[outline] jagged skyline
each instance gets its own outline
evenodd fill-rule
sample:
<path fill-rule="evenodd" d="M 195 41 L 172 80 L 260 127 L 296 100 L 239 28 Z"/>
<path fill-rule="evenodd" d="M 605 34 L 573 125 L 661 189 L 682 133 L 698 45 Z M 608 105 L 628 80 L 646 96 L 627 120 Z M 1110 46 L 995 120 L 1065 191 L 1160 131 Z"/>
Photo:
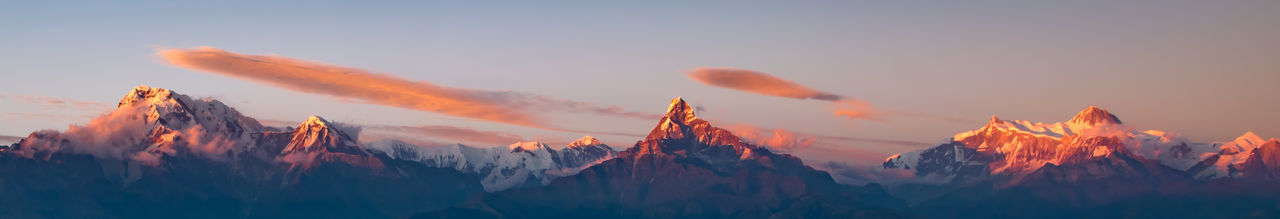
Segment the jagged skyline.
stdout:
<path fill-rule="evenodd" d="M 1126 124 L 1178 133 L 1203 142 L 1229 141 L 1249 130 L 1261 136 L 1280 136 L 1280 103 L 1269 101 L 1278 91 L 1275 58 L 1280 31 L 1270 27 L 1280 20 L 1275 2 L 1228 2 L 1174 1 L 1156 5 L 1123 2 L 1125 7 L 1101 8 L 1078 2 L 1000 4 L 996 7 L 957 4 L 933 9 L 912 3 L 851 2 L 814 5 L 771 3 L 736 3 L 730 8 L 718 3 L 698 3 L 672 9 L 661 3 L 581 4 L 570 7 L 548 7 L 515 2 L 509 7 L 470 3 L 415 3 L 373 13 L 377 6 L 342 3 L 281 4 L 209 3 L 196 11 L 178 4 L 94 3 L 62 6 L 34 1 L 0 9 L 0 17 L 24 34 L 2 35 L 6 84 L 0 88 L 0 136 L 22 136 L 39 129 L 62 130 L 111 110 L 121 89 L 143 84 L 180 90 L 196 97 L 213 97 L 257 118 L 294 124 L 314 114 L 331 120 L 379 127 L 389 137 L 436 132 L 467 134 L 489 146 L 514 138 L 564 143 L 588 134 L 611 144 L 628 145 L 647 130 L 651 120 L 552 112 L 544 121 L 571 132 L 548 130 L 366 103 L 362 100 L 294 91 L 168 64 L 156 51 L 210 46 L 239 54 L 275 56 L 384 73 L 410 81 L 426 81 L 451 88 L 514 92 L 647 113 L 661 109 L 651 105 L 679 95 L 698 103 L 704 118 L 766 137 L 793 138 L 792 143 L 819 138 L 803 153 L 824 154 L 831 151 L 874 153 L 876 157 L 931 146 L 939 138 L 981 126 L 990 115 L 1030 121 L 1059 121 L 1086 106 L 1097 105 L 1125 116 Z M 822 93 L 857 99 L 904 116 L 880 121 L 860 119 L 869 115 L 850 111 L 833 117 L 833 103 L 753 94 L 705 85 L 685 75 L 702 67 L 743 69 L 765 73 Z"/>

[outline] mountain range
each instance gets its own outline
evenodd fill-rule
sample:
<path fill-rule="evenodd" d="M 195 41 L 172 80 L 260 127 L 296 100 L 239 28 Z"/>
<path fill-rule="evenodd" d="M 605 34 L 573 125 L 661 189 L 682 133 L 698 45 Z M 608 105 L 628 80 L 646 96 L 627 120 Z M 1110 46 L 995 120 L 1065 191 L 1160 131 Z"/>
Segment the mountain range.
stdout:
<path fill-rule="evenodd" d="M 902 198 L 926 215 L 934 217 L 1069 217 L 1162 217 L 1183 218 L 1201 216 L 1214 218 L 1275 217 L 1280 210 L 1276 179 L 1275 152 L 1280 143 L 1277 139 L 1264 140 L 1250 132 L 1232 141 L 1217 143 L 1193 142 L 1175 134 L 1156 130 L 1139 130 L 1123 124 L 1118 117 L 1098 107 L 1089 107 L 1067 121 L 1048 124 L 1017 120 L 1002 120 L 993 116 L 990 122 L 977 130 L 960 133 L 934 147 L 889 156 L 874 172 L 906 173 L 905 182 L 890 186 L 889 191 L 897 197 Z"/>
<path fill-rule="evenodd" d="M 77 217 L 312 217 L 535 218 L 552 217 L 671 218 L 820 218 L 843 217 L 876 218 L 1079 218 L 1083 217 L 1274 218 L 1280 214 L 1280 140 L 1262 138 L 1251 132 L 1231 141 L 1211 143 L 1192 141 L 1171 132 L 1135 129 L 1100 107 L 1089 107 L 1064 122 L 1046 123 L 996 118 L 976 130 L 961 132 L 932 147 L 893 155 L 874 166 L 820 165 L 816 169 L 799 158 L 753 144 L 696 116 L 693 108 L 681 98 L 675 98 L 647 136 L 620 152 L 589 135 L 557 149 L 540 142 L 517 142 L 507 146 L 475 147 L 466 145 L 420 146 L 397 140 L 360 141 L 360 126 L 333 122 L 315 115 L 294 127 L 267 127 L 215 99 L 190 97 L 165 89 L 140 86 L 127 93 L 114 111 L 62 131 L 40 130 L 0 149 L 0 207 L 0 216 L 16 218 Z M 860 183 L 838 183 L 831 174 Z"/>

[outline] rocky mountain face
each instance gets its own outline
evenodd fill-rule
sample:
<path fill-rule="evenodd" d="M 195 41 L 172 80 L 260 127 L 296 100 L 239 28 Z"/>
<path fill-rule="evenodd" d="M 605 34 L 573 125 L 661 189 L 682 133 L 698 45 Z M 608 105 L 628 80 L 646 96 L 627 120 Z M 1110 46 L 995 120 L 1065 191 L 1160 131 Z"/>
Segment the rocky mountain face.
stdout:
<path fill-rule="evenodd" d="M 575 175 L 554 180 L 548 186 L 504 191 L 490 194 L 475 202 L 461 207 L 418 215 L 424 217 L 454 216 L 462 215 L 523 218 L 552 217 L 619 217 L 623 218 L 652 217 L 715 217 L 760 218 L 773 216 L 790 217 L 897 217 L 901 215 L 893 208 L 901 206 L 876 186 L 852 187 L 836 184 L 827 173 L 810 168 L 793 156 L 774 153 L 765 148 L 744 143 L 739 138 L 696 117 L 693 111 L 683 99 L 677 98 L 670 105 L 666 114 L 648 136 L 612 159 L 590 167 Z"/>
<path fill-rule="evenodd" d="M 394 159 L 381 152 L 365 150 L 341 126 L 313 116 L 293 130 L 273 130 L 215 100 L 193 98 L 164 89 L 141 86 L 134 89 L 121 100 L 117 109 L 82 126 L 73 126 L 66 131 L 38 131 L 0 152 L 0 207 L 0 216 L 17 218 L 108 217 L 307 217 L 403 217 L 415 212 L 450 206 L 483 191 L 476 178 L 451 169 L 430 167 L 417 162 Z"/>
<path fill-rule="evenodd" d="M 558 150 L 540 142 L 519 142 L 506 147 L 476 148 L 459 144 L 437 147 L 423 147 L 395 140 L 388 140 L 369 143 L 370 148 L 386 153 L 396 159 L 415 161 L 434 167 L 449 168 L 463 172 L 480 175 L 482 183 L 487 191 L 499 191 L 514 188 L 532 187 L 546 185 L 553 179 L 563 176 L 575 174 L 584 168 L 614 157 L 617 152 L 609 146 L 590 136 L 586 136 Z"/>

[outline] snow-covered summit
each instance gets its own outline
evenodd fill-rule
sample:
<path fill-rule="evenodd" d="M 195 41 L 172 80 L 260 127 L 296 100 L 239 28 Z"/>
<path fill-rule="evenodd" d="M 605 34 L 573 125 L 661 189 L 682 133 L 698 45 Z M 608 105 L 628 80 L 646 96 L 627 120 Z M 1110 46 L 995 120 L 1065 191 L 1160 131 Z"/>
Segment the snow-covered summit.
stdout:
<path fill-rule="evenodd" d="M 146 119 L 146 123 L 155 123 L 172 130 L 180 130 L 199 126 L 207 132 L 224 133 L 236 136 L 262 131 L 262 125 L 256 120 L 242 115 L 237 111 L 217 100 L 206 98 L 198 99 L 177 93 L 167 89 L 150 87 L 143 85 L 134 88 L 121 99 L 116 110 L 111 114 L 134 114 Z"/>
<path fill-rule="evenodd" d="M 572 142 L 567 145 L 567 148 L 576 148 L 603 144 L 602 142 L 595 138 L 591 136 L 585 136 Z"/>
<path fill-rule="evenodd" d="M 526 142 L 519 142 L 508 145 L 508 149 L 515 152 L 530 151 L 537 151 L 543 149 L 551 149 L 548 145 L 538 141 L 530 141 Z"/>
<path fill-rule="evenodd" d="M 1096 106 L 1090 106 L 1080 112 L 1070 120 L 1067 122 L 1072 124 L 1087 125 L 1092 126 L 1102 124 L 1123 124 L 1116 116 L 1101 108 Z"/>
<path fill-rule="evenodd" d="M 1217 153 L 1210 156 L 1206 161 L 1212 161 L 1211 165 L 1203 170 L 1195 174 L 1196 178 L 1213 179 L 1211 178 L 1234 177 L 1241 176 L 1243 167 L 1248 160 L 1253 157 L 1258 148 L 1270 141 L 1276 141 L 1276 139 L 1265 140 L 1261 137 L 1250 131 L 1231 141 L 1220 143 L 1219 144 Z"/>
<path fill-rule="evenodd" d="M 206 98 L 198 99 L 165 89 L 146 86 L 139 86 L 130 90 L 120 101 L 116 109 L 95 119 L 84 125 L 73 125 L 63 132 L 45 131 L 34 133 L 20 147 L 19 154 L 28 155 L 42 151 L 67 151 L 90 154 L 101 157 L 141 160 L 150 163 L 155 163 L 165 156 L 175 156 L 181 154 L 193 154 L 204 157 L 222 159 L 254 146 L 250 135 L 262 130 L 261 124 L 216 100 Z"/>
<path fill-rule="evenodd" d="M 671 120 L 676 121 L 683 123 L 688 123 L 698 118 L 694 114 L 695 109 L 689 105 L 682 97 L 675 97 L 671 102 L 667 110 L 665 115 Z"/>
<path fill-rule="evenodd" d="M 1117 156 L 1151 159 L 1178 170 L 1186 170 L 1194 166 L 1214 151 L 1212 144 L 1192 142 L 1178 135 L 1157 130 L 1139 130 L 1125 125 L 1114 115 L 1099 107 L 1091 106 L 1078 113 L 1066 122 L 1044 123 L 1019 120 L 1003 120 L 993 116 L 990 122 L 979 129 L 956 134 L 950 140 L 935 147 L 917 151 L 897 154 L 886 159 L 882 166 L 886 168 L 911 169 L 919 176 L 935 175 L 953 176 L 965 167 L 986 169 L 992 174 L 1020 175 L 1030 173 L 1050 164 L 1058 166 L 1085 162 Z"/>
<path fill-rule="evenodd" d="M 337 125 L 326 120 L 318 116 L 311 116 L 300 124 L 294 131 L 290 141 L 280 153 L 285 154 L 299 152 L 336 151 L 359 154 L 362 150 L 357 147 L 356 139 L 349 134 L 342 131 Z"/>
<path fill-rule="evenodd" d="M 666 112 L 658 125 L 649 135 L 646 139 L 673 138 L 682 138 L 697 121 L 703 121 L 695 116 L 694 109 L 685 102 L 682 97 L 677 97 L 672 100 Z"/>

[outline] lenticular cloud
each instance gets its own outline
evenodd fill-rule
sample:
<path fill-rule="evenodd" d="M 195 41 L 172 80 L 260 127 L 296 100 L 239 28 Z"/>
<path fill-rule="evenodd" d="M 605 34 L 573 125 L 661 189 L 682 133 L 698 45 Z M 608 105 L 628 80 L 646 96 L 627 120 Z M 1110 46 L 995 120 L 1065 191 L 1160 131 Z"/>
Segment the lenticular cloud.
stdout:
<path fill-rule="evenodd" d="M 699 67 L 687 74 L 688 77 L 702 84 L 764 95 L 800 99 L 812 99 L 828 101 L 837 101 L 845 98 L 835 94 L 820 91 L 768 74 L 750 70 L 731 68 L 721 68 Z"/>
<path fill-rule="evenodd" d="M 193 49 L 164 49 L 157 52 L 159 56 L 173 65 L 184 68 L 258 82 L 294 91 L 352 99 L 359 102 L 433 112 L 450 115 L 524 126 L 550 129 L 542 118 L 529 112 L 577 112 L 611 116 L 641 118 L 657 118 L 657 115 L 629 111 L 613 106 L 603 106 L 592 103 L 557 99 L 526 93 L 507 91 L 490 91 L 449 87 L 423 81 L 414 81 L 387 74 L 375 73 L 360 69 L 313 62 L 272 55 L 250 55 L 234 53 L 210 47 L 201 47 Z"/>

